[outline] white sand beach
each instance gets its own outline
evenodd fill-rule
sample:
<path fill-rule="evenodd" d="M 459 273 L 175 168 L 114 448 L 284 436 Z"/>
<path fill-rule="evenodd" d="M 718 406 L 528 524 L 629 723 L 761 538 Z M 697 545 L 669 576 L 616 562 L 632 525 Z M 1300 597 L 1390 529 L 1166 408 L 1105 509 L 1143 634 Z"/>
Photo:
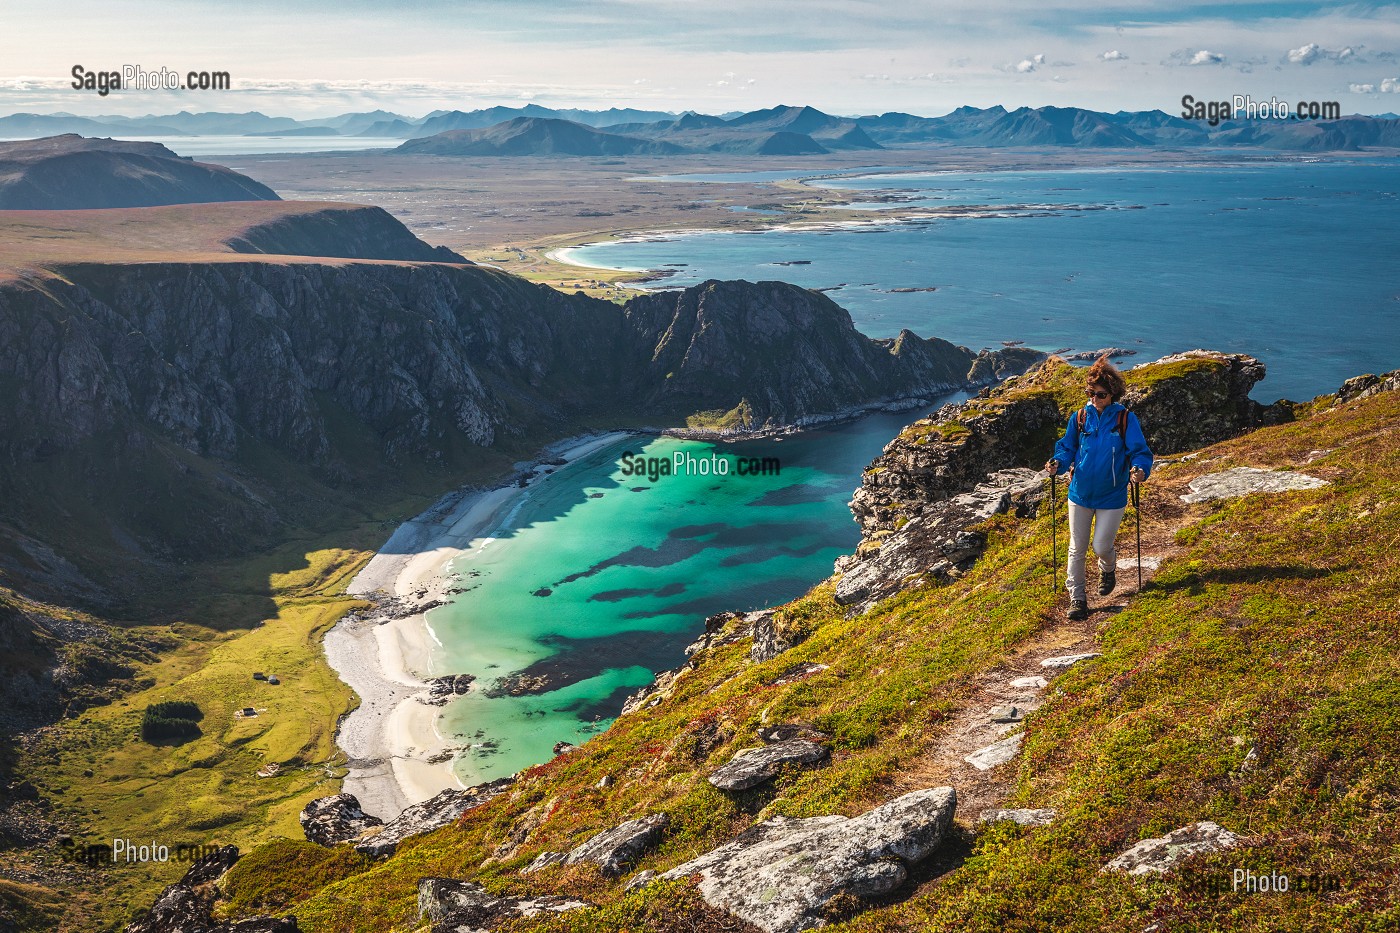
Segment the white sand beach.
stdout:
<path fill-rule="evenodd" d="M 434 638 L 425 620 L 426 610 L 454 598 L 446 592 L 454 583 L 445 565 L 485 541 L 533 483 L 547 474 L 543 461 L 575 461 L 629 435 L 625 431 L 570 438 L 546 448 L 540 460 L 526 465 L 505 483 L 487 490 L 460 490 L 449 493 L 422 514 L 400 526 L 350 584 L 347 593 L 375 601 L 376 609 L 349 615 L 328 632 L 323 642 L 328 662 L 361 699 L 361 705 L 341 721 L 336 740 L 350 761 L 342 791 L 356 795 L 365 811 L 388 821 L 410 806 L 447 789 L 462 786 L 452 768 L 454 743 L 440 734 L 436 726 L 442 707 L 427 704 Z"/>

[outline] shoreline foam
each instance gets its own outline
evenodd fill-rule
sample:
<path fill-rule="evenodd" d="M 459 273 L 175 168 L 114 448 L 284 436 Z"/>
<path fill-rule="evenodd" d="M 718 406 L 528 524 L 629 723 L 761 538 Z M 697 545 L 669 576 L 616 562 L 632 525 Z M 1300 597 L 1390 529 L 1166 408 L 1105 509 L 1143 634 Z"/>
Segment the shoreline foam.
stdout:
<path fill-rule="evenodd" d="M 448 493 L 423 513 L 402 524 L 347 587 L 347 593 L 373 602 L 372 609 L 348 614 L 325 635 L 324 649 L 329 664 L 360 698 L 360 705 L 341 720 L 335 740 L 347 756 L 349 771 L 341 790 L 356 795 L 365 811 L 388 821 L 410 806 L 446 789 L 463 787 L 452 767 L 456 746 L 436 728 L 442 707 L 427 703 L 432 672 L 432 646 L 437 641 L 426 621 L 426 611 L 451 600 L 452 579 L 445 566 L 495 529 L 549 463 L 577 460 L 633 433 L 616 431 L 572 437 L 546 447 L 541 459 L 527 463 L 503 483 L 486 490 L 461 489 Z"/>

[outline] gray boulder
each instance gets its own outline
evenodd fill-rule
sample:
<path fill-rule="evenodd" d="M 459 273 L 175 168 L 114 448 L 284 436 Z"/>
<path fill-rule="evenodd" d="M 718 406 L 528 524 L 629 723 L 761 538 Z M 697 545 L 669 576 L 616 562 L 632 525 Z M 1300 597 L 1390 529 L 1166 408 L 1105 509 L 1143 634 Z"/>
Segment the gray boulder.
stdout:
<path fill-rule="evenodd" d="M 351 794 L 343 793 L 313 800 L 305 806 L 299 817 L 306 838 L 313 843 L 328 847 L 357 838 L 367 829 L 383 825 L 383 821 L 364 812 L 357 798 Z"/>
<path fill-rule="evenodd" d="M 505 778 L 462 790 L 446 790 L 427 800 L 411 806 L 377 832 L 355 844 L 356 851 L 373 858 L 386 857 L 394 852 L 398 844 L 409 838 L 436 830 L 453 822 L 470 810 L 483 805 L 507 790 L 513 783 L 514 778 Z"/>
<path fill-rule="evenodd" d="M 480 884 L 440 878 L 423 878 L 418 885 L 419 922 L 429 920 L 431 933 L 478 933 L 495 929 L 512 920 L 560 913 L 594 906 L 588 902 L 557 895 L 548 895 L 526 898 L 490 895 Z"/>
<path fill-rule="evenodd" d="M 1019 753 L 1023 738 L 1023 732 L 1013 735 L 978 750 L 964 757 L 964 761 L 976 768 L 985 771 L 1010 761 Z"/>
<path fill-rule="evenodd" d="M 750 653 L 751 660 L 758 662 L 770 660 L 794 646 L 795 642 L 778 631 L 775 610 L 763 610 L 744 615 L 745 621 L 750 624 L 753 637 L 753 643 Z"/>
<path fill-rule="evenodd" d="M 792 933 L 826 924 L 823 907 L 840 894 L 870 899 L 887 893 L 905 883 L 909 868 L 933 854 L 950 830 L 957 798 L 951 786 L 912 792 L 854 818 L 831 816 L 800 819 L 777 817 L 754 826 L 729 843 L 661 875 L 671 881 L 698 875 L 700 895 L 710 904 L 771 933 Z"/>
<path fill-rule="evenodd" d="M 1237 467 L 1225 471 L 1204 475 L 1188 482 L 1191 492 L 1180 497 L 1184 502 L 1195 503 L 1215 499 L 1235 498 L 1258 492 L 1272 493 L 1320 488 L 1330 484 L 1325 480 L 1296 472 L 1268 470 L 1249 467 Z"/>
<path fill-rule="evenodd" d="M 708 781 L 718 789 L 728 791 L 740 791 L 756 786 L 774 778 L 783 766 L 790 764 L 809 766 L 824 762 L 829 756 L 828 749 L 806 739 L 794 738 L 767 745 L 741 750 L 732 759 L 709 776 Z"/>
<path fill-rule="evenodd" d="M 1107 864 L 1102 871 L 1124 871 L 1132 875 L 1169 872 L 1182 860 L 1190 856 L 1232 848 L 1240 844 L 1240 837 L 1213 822 L 1201 821 L 1175 830 L 1162 837 L 1145 839 L 1126 850 Z"/>
<path fill-rule="evenodd" d="M 659 841 L 670 821 L 666 813 L 658 813 L 642 818 L 631 820 L 599 833 L 566 854 L 546 852 L 537 857 L 522 873 L 530 873 L 554 865 L 572 865 L 589 862 L 597 865 L 605 876 L 618 877 L 649 848 Z"/>

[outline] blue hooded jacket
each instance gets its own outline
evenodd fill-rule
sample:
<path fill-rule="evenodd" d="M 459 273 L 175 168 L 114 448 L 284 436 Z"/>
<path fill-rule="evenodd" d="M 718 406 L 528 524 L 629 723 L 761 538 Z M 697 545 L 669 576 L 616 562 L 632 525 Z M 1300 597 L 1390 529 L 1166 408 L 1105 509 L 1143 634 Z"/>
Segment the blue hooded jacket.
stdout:
<path fill-rule="evenodd" d="M 1110 403 L 1101 414 L 1091 403 L 1085 405 L 1086 415 L 1083 432 L 1079 430 L 1076 413 L 1070 416 L 1065 434 L 1057 443 L 1054 456 L 1060 474 L 1073 470 L 1068 493 L 1070 501 L 1082 507 L 1097 509 L 1114 509 L 1127 507 L 1130 468 L 1138 467 L 1150 476 L 1153 458 L 1136 415 L 1128 412 L 1124 438 L 1116 430 L 1119 411 L 1124 410 L 1122 404 Z"/>

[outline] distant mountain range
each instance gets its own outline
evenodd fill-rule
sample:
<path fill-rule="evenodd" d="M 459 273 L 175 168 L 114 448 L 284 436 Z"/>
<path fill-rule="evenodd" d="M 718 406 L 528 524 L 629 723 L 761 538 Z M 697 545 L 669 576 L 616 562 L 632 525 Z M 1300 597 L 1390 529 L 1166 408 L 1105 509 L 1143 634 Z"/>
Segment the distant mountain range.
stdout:
<path fill-rule="evenodd" d="M 112 116 L 80 117 L 69 114 L 16 114 L 0 118 L 0 138 L 43 136 L 70 133 L 135 137 L 195 135 L 382 137 L 439 141 L 404 146 L 401 151 L 472 155 L 616 155 L 715 152 L 767 155 L 815 155 L 833 151 L 942 146 L 1119 148 L 1242 147 L 1297 151 L 1353 151 L 1365 148 L 1400 146 L 1400 120 L 1393 114 L 1371 116 L 1353 115 L 1326 121 L 1231 120 L 1213 126 L 1157 110 L 1109 113 L 1073 107 L 959 108 L 943 116 L 929 117 L 897 112 L 853 117 L 834 116 L 811 107 L 784 106 L 721 116 L 612 108 L 604 111 L 562 110 L 531 104 L 520 108 L 496 107 L 472 111 L 436 111 L 418 120 L 381 110 L 303 121 L 257 113 L 181 113 L 133 118 Z"/>

